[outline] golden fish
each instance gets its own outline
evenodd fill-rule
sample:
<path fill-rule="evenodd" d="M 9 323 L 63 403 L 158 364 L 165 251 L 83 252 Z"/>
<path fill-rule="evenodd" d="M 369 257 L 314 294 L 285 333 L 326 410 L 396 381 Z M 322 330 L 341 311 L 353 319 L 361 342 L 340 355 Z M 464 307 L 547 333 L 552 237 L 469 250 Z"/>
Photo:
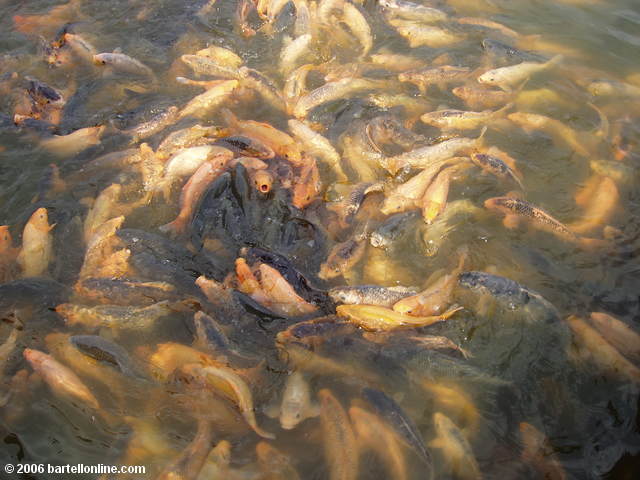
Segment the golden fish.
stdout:
<path fill-rule="evenodd" d="M 437 411 L 433 416 L 435 428 L 438 436 L 429 445 L 432 447 L 440 449 L 446 462 L 457 476 L 466 480 L 478 480 L 482 478 L 478 463 L 471 447 L 461 430 L 445 415 Z"/>
<path fill-rule="evenodd" d="M 455 313 L 463 308 L 461 307 L 454 308 L 436 316 L 412 316 L 399 313 L 389 308 L 369 305 L 341 305 L 336 308 L 337 314 L 347 318 L 354 323 L 369 331 L 387 331 L 399 328 L 411 328 L 428 326 L 448 319 Z"/>
<path fill-rule="evenodd" d="M 356 437 L 347 413 L 340 403 L 328 389 L 323 389 L 318 392 L 320 404 L 320 423 L 323 436 L 324 450 L 329 468 L 329 479 L 334 480 L 354 480 L 358 477 L 359 459 Z"/>
<path fill-rule="evenodd" d="M 31 216 L 24 228 L 22 238 L 22 247 L 17 257 L 17 261 L 21 268 L 23 277 L 36 277 L 46 274 L 53 256 L 53 239 L 50 233 L 56 224 L 49 226 L 47 210 L 44 208 L 38 208 Z"/>

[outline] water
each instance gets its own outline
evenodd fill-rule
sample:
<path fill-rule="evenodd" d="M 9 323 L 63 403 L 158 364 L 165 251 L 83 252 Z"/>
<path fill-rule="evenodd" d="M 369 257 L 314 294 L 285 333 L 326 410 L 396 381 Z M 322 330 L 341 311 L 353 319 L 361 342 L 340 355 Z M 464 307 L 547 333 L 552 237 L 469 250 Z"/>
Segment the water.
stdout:
<path fill-rule="evenodd" d="M 433 443 L 438 435 L 433 413 L 442 412 L 460 427 L 484 478 L 541 478 L 541 462 L 528 457 L 518 424 L 526 421 L 546 435 L 546 466 L 552 453 L 568 478 L 638 478 L 637 384 L 599 368 L 593 360 L 575 355 L 576 344 L 563 318 L 605 311 L 638 330 L 638 255 L 638 95 L 594 96 L 587 90 L 593 81 L 625 82 L 638 88 L 640 48 L 638 4 L 632 1 L 433 2 L 454 17 L 477 17 L 496 21 L 518 32 L 517 39 L 471 25 L 449 24 L 467 39 L 449 48 L 410 47 L 384 19 L 380 6 L 371 0 L 357 6 L 372 27 L 373 49 L 414 56 L 427 66 L 434 61 L 485 71 L 499 64 L 480 47 L 485 38 L 512 44 L 548 59 L 562 53 L 561 65 L 530 77 L 509 110 L 547 115 L 578 132 L 589 155 L 581 155 L 549 131 L 526 131 L 504 118 L 491 123 L 483 141 L 513 156 L 522 175 L 525 199 L 568 225 L 582 220 L 585 209 L 576 203 L 576 193 L 593 178 L 605 178 L 589 161 L 606 160 L 625 168 L 622 175 L 611 174 L 620 198 L 606 222 L 611 243 L 605 248 L 583 249 L 561 236 L 529 228 L 506 230 L 501 216 L 481 207 L 487 198 L 504 195 L 517 187 L 473 168 L 463 171 L 451 182 L 448 210 L 429 227 L 418 214 L 385 249 L 367 245 L 363 259 L 339 277 L 323 281 L 316 274 L 333 246 L 356 235 L 367 220 L 373 230 L 387 218 L 379 212 L 383 194 L 369 194 L 352 227 L 338 229 L 322 202 L 338 200 L 352 182 L 391 179 L 382 168 L 366 179 L 345 165 L 350 183 L 334 185 L 335 174 L 321 162 L 322 200 L 301 211 L 291 207 L 288 190 L 277 182 L 268 196 L 258 194 L 238 170 L 201 200 L 190 235 L 168 243 L 157 227 L 173 219 L 178 209 L 178 186 L 167 203 L 159 196 L 135 206 L 142 196 L 140 177 L 123 169 L 92 170 L 78 176 L 79 169 L 98 156 L 132 147 L 127 137 L 118 133 L 173 105 L 181 108 L 203 89 L 176 83 L 176 75 L 199 79 L 179 59 L 211 44 L 228 48 L 282 89 L 285 79 L 277 66 L 285 35 L 291 35 L 297 12 L 287 4 L 274 23 L 274 33 L 244 38 L 237 27 L 236 3 L 222 0 L 203 11 L 204 2 L 77 2 L 63 10 L 54 2 L 2 2 L 0 24 L 0 223 L 8 226 L 18 247 L 24 225 L 37 207 L 46 207 L 52 229 L 54 255 L 47 276 L 59 283 L 29 280 L 2 286 L 3 340 L 15 325 L 20 327 L 17 343 L 4 365 L 2 394 L 11 394 L 1 412 L 2 463 L 144 465 L 147 473 L 117 478 L 156 478 L 188 449 L 199 425 L 211 424 L 212 433 L 203 443 L 203 452 L 223 441 L 230 442 L 230 465 L 221 467 L 210 457 L 201 479 L 219 467 L 218 478 L 296 478 L 337 478 L 325 429 L 315 413 L 289 431 L 268 415 L 277 406 L 291 370 L 302 371 L 310 385 L 311 409 L 327 389 L 346 412 L 353 406 L 376 412 L 363 398 L 363 387 L 386 391 L 414 423 L 432 458 L 436 478 L 456 476 L 448 454 Z M 465 269 L 487 271 L 515 280 L 550 302 L 521 306 L 457 287 L 454 298 L 465 309 L 446 322 L 375 338 L 346 327 L 315 339 L 311 358 L 298 346 L 274 341 L 294 320 L 243 309 L 227 299 L 216 306 L 206 301 L 192 282 L 201 272 L 220 281 L 232 270 L 241 247 L 258 245 L 283 255 L 320 290 L 347 284 L 423 286 L 456 268 L 458 247 L 469 248 Z M 112 183 L 122 184 L 123 228 L 134 229 L 124 238 L 137 279 L 173 283 L 178 294 L 166 294 L 169 301 L 191 299 L 193 303 L 176 305 L 147 328 L 94 327 L 67 322 L 52 310 L 61 303 L 96 304 L 71 292 L 84 258 L 83 222 L 95 197 Z M 218 320 L 235 353 L 225 355 L 251 387 L 258 426 L 277 436 L 268 442 L 286 457 L 267 466 L 258 461 L 260 437 L 249 428 L 232 401 L 206 393 L 211 389 L 186 381 L 183 373 L 158 372 L 160 356 L 151 356 L 164 344 L 192 345 L 196 331 L 192 311 L 202 308 Z M 63 135 L 87 126 L 108 125 L 99 143 L 75 155 L 53 156 L 40 142 L 47 134 L 11 122 L 27 75 L 60 90 L 67 101 L 57 132 Z M 61 49 L 61 65 L 49 66 L 41 45 L 52 42 L 65 24 L 102 53 L 119 49 L 152 69 L 158 83 L 133 75 L 111 74 Z M 361 126 L 382 113 L 363 92 L 320 106 L 308 115 L 348 162 L 344 135 L 355 139 Z M 35 376 L 21 353 L 25 347 L 45 351 L 76 372 L 101 403 L 98 412 L 76 398 L 56 394 Z M 387 431 L 393 445 L 398 445 L 403 471 L 361 434 L 357 478 L 419 478 L 427 476 L 421 456 Z M 122 375 L 107 363 L 91 360 L 70 347 L 67 338 L 54 335 L 100 334 L 127 350 L 140 376 Z M 356 61 L 361 48 L 355 37 L 336 28 L 320 29 L 304 62 L 342 64 Z M 244 91 L 224 104 L 240 118 L 266 122 L 286 132 L 290 116 L 273 108 L 257 94 Z M 459 352 L 425 350 L 407 337 L 427 334 L 444 335 L 473 355 L 465 360 Z M 450 92 L 455 82 L 446 88 L 430 87 L 426 97 L 433 108 L 471 109 Z M 391 80 L 385 88 L 422 99 L 413 84 L 396 82 L 396 73 L 377 70 L 370 77 Z M 433 142 L 442 132 L 413 118 L 412 131 Z M 41 15 L 37 28 L 21 34 L 15 16 Z M 144 140 L 155 149 L 168 133 L 194 123 L 186 120 Z M 156 291 L 122 302 L 136 307 L 163 300 Z M 601 109 L 611 125 L 609 134 L 599 139 L 600 117 L 590 103 Z M 56 191 L 50 181 L 52 163 L 57 165 L 66 186 Z M 219 109 L 199 123 L 224 125 Z M 307 79 L 309 91 L 325 82 L 316 71 Z M 352 460 L 359 455 L 350 443 L 341 446 Z M 382 146 L 387 156 L 403 152 L 399 146 Z M 248 19 L 255 30 L 263 24 L 253 12 Z M 605 238 L 601 224 L 587 236 Z M 403 122 L 410 119 L 399 109 L 390 110 Z M 477 138 L 480 128 L 457 134 Z M 142 238 L 143 247 L 135 249 L 130 238 Z M 51 478 L 35 472 L 20 478 Z"/>

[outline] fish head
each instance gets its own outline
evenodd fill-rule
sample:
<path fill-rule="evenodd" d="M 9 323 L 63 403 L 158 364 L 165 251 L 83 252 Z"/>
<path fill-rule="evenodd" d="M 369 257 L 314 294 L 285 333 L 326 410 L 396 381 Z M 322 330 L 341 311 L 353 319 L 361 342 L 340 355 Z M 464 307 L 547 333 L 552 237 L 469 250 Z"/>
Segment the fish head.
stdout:
<path fill-rule="evenodd" d="M 498 85 L 500 80 L 498 74 L 494 71 L 496 70 L 490 70 L 481 75 L 477 79 L 479 83 L 486 85 Z"/>
<path fill-rule="evenodd" d="M 271 190 L 275 179 L 272 173 L 266 170 L 262 169 L 255 172 L 253 176 L 253 182 L 256 189 L 260 192 L 264 194 L 269 193 Z"/>
<path fill-rule="evenodd" d="M 0 226 L 0 253 L 6 252 L 8 250 L 12 247 L 12 237 L 9 230 L 9 226 Z"/>
<path fill-rule="evenodd" d="M 36 210 L 32 215 L 28 223 L 29 223 L 38 230 L 42 232 L 48 232 L 56 225 L 49 225 L 48 220 L 48 214 L 46 208 L 42 207 Z"/>

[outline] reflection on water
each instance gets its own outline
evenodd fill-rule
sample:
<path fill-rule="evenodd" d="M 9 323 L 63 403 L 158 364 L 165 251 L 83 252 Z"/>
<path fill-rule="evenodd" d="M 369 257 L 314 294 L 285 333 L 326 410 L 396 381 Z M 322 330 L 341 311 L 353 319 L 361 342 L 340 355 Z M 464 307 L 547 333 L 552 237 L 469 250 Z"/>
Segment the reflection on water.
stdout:
<path fill-rule="evenodd" d="M 107 2 L 0 2 L 0 305 L 1 427 L 4 463 L 144 465 L 147 473 L 116 478 L 331 478 L 637 478 L 639 350 L 637 183 L 640 91 L 638 9 L 633 1 L 576 0 L 521 2 L 454 0 L 416 3 L 394 0 Z"/>

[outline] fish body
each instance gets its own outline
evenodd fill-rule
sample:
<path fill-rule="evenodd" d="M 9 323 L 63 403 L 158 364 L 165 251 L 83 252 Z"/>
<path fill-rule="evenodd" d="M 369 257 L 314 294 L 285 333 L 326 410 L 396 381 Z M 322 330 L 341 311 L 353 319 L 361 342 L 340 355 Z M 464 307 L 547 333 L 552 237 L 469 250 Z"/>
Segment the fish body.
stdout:
<path fill-rule="evenodd" d="M 333 278 L 345 273 L 356 265 L 364 256 L 366 249 L 366 242 L 362 239 L 349 239 L 334 246 L 329 254 L 327 259 L 321 266 L 318 274 L 319 278 L 326 280 Z"/>
<path fill-rule="evenodd" d="M 387 161 L 387 169 L 391 174 L 395 174 L 400 170 L 407 167 L 416 168 L 427 168 L 439 162 L 453 157 L 460 152 L 476 147 L 481 141 L 484 131 L 475 139 L 463 137 L 452 138 L 436 144 L 422 147 L 391 157 Z"/>
<path fill-rule="evenodd" d="M 161 131 L 168 126 L 172 124 L 177 120 L 179 109 L 175 106 L 170 106 L 170 107 L 156 115 L 148 121 L 123 131 L 123 133 L 131 136 L 133 143 L 151 136 Z"/>
<path fill-rule="evenodd" d="M 196 55 L 181 55 L 181 60 L 192 69 L 196 74 L 207 75 L 224 79 L 233 80 L 239 79 L 240 75 L 238 68 L 222 64 L 217 60 L 208 56 Z"/>
<path fill-rule="evenodd" d="M 170 156 L 178 150 L 206 143 L 212 143 L 216 138 L 223 137 L 229 134 L 228 129 L 222 127 L 212 126 L 203 126 L 199 124 L 173 132 L 164 138 L 158 147 L 156 153 L 164 157 Z"/>
<path fill-rule="evenodd" d="M 76 34 L 72 34 L 67 31 L 64 35 L 64 43 L 69 46 L 74 53 L 84 61 L 88 63 L 93 63 L 93 59 L 98 53 L 94 46 L 90 44 L 87 40 Z"/>
<path fill-rule="evenodd" d="M 398 286 L 394 287 L 383 287 L 375 285 L 360 285 L 358 286 L 350 286 L 334 287 L 329 290 L 329 295 L 334 302 L 349 305 L 374 305 L 386 307 L 390 307 L 401 299 L 416 294 L 415 288 Z"/>
<path fill-rule="evenodd" d="M 155 81 L 155 75 L 151 69 L 137 60 L 127 55 L 120 53 L 100 53 L 93 56 L 94 63 L 98 65 L 106 65 L 112 67 L 114 70 L 129 74 L 149 77 Z"/>
<path fill-rule="evenodd" d="M 272 80 L 256 70 L 245 67 L 241 67 L 239 70 L 240 76 L 240 86 L 253 89 L 258 92 L 267 103 L 273 108 L 282 112 L 286 112 L 286 104 L 279 88 L 276 87 Z"/>
<path fill-rule="evenodd" d="M 464 41 L 466 37 L 444 28 L 428 25 L 414 21 L 392 19 L 389 22 L 408 43 L 411 48 L 423 46 L 434 48 L 450 47 Z"/>
<path fill-rule="evenodd" d="M 582 319 L 575 316 L 570 316 L 566 320 L 572 331 L 580 353 L 601 369 L 608 373 L 612 373 L 619 377 L 637 384 L 640 380 L 640 369 L 628 360 L 595 329 Z"/>
<path fill-rule="evenodd" d="M 436 111 L 424 114 L 421 117 L 422 122 L 444 130 L 464 130 L 475 129 L 484 125 L 490 121 L 506 113 L 505 110 L 513 106 L 509 104 L 502 109 L 495 111 L 488 110 L 480 112 L 455 110 L 449 109 Z"/>
<path fill-rule="evenodd" d="M 455 474 L 460 478 L 468 480 L 477 480 L 482 478 L 479 466 L 472 449 L 468 441 L 459 427 L 452 422 L 447 416 L 437 411 L 433 416 L 435 428 L 438 436 L 430 445 L 441 450 L 445 459 Z"/>
<path fill-rule="evenodd" d="M 508 92 L 512 87 L 521 83 L 534 74 L 545 70 L 557 64 L 562 61 L 563 55 L 557 55 L 547 62 L 543 63 L 535 62 L 522 62 L 516 65 L 489 70 L 478 77 L 478 82 L 485 85 L 497 86 Z"/>
<path fill-rule="evenodd" d="M 334 172 L 338 181 L 343 182 L 347 181 L 347 177 L 343 170 L 341 162 L 341 158 L 339 154 L 328 140 L 321 134 L 313 130 L 306 124 L 298 120 L 290 119 L 288 122 L 289 129 L 297 140 L 301 143 L 305 151 L 319 160 L 327 164 Z"/>
<path fill-rule="evenodd" d="M 186 104 L 179 113 L 179 119 L 187 117 L 206 118 L 227 99 L 239 84 L 237 80 L 228 80 L 217 85 L 209 89 L 203 93 L 195 97 Z"/>
<path fill-rule="evenodd" d="M 70 326 L 79 324 L 91 328 L 108 327 L 106 328 L 143 330 L 149 327 L 158 319 L 175 312 L 169 301 L 164 301 L 143 307 L 110 305 L 87 306 L 72 304 L 61 304 L 56 307 L 56 312 L 62 316 Z"/>
<path fill-rule="evenodd" d="M 360 78 L 343 78 L 343 79 L 327 83 L 303 96 L 297 102 L 292 113 L 297 118 L 304 118 L 313 109 L 325 103 L 346 98 L 351 95 L 365 91 L 383 88 L 388 85 L 386 81 Z"/>
<path fill-rule="evenodd" d="M 399 313 L 389 308 L 371 305 L 341 305 L 336 308 L 337 315 L 348 318 L 352 322 L 369 331 L 388 331 L 400 328 L 411 328 L 428 326 L 445 320 L 449 318 L 461 308 L 455 308 L 436 316 L 412 316 Z"/>
<path fill-rule="evenodd" d="M 396 240 L 402 237 L 410 230 L 411 226 L 419 216 L 416 212 L 408 212 L 404 213 L 399 213 L 392 215 L 388 218 L 377 228 L 372 232 L 369 238 L 370 244 L 377 248 L 391 248 Z"/>
<path fill-rule="evenodd" d="M 448 18 L 448 15 L 444 12 L 438 9 L 403 0 L 379 0 L 378 3 L 393 16 L 399 17 L 408 20 L 418 21 L 424 23 L 436 23 L 444 21 Z"/>
<path fill-rule="evenodd" d="M 100 139 L 105 130 L 105 126 L 90 127 L 82 128 L 66 135 L 53 135 L 40 141 L 40 145 L 49 152 L 59 157 L 65 157 L 72 156 L 92 146 L 100 143 Z"/>
<path fill-rule="evenodd" d="M 260 284 L 269 301 L 269 307 L 275 311 L 287 315 L 300 315 L 313 312 L 317 310 L 316 306 L 311 304 L 298 295 L 293 288 L 281 274 L 277 270 L 270 266 L 264 263 L 259 266 L 260 276 Z"/>
<path fill-rule="evenodd" d="M 520 112 L 515 112 L 508 115 L 508 119 L 525 129 L 525 131 L 540 130 L 546 133 L 558 141 L 567 145 L 580 155 L 586 157 L 590 156 L 590 151 L 585 144 L 589 145 L 592 142 L 587 142 L 581 137 L 580 133 L 567 126 L 562 122 L 546 116 L 537 114 Z"/>
<path fill-rule="evenodd" d="M 49 225 L 48 220 L 48 214 L 46 208 L 38 208 L 32 215 L 24 228 L 22 238 L 22 247 L 17 257 L 17 261 L 21 268 L 23 277 L 37 277 L 46 274 L 53 256 L 53 239 L 50 233 L 55 225 Z"/>
<path fill-rule="evenodd" d="M 54 393 L 76 399 L 89 406 L 94 409 L 99 409 L 99 403 L 93 394 L 76 374 L 68 368 L 57 361 L 51 356 L 43 352 L 34 349 L 26 348 L 24 351 L 24 357 L 35 371 L 41 376 Z"/>
<path fill-rule="evenodd" d="M 391 478 L 398 480 L 406 480 L 408 476 L 406 460 L 403 453 L 401 445 L 395 432 L 381 421 L 377 416 L 357 406 L 352 406 L 349 410 L 349 416 L 356 432 L 358 442 L 362 448 L 373 449 L 385 464 L 387 471 Z"/>
<path fill-rule="evenodd" d="M 296 371 L 289 375 L 285 383 L 280 408 L 280 424 L 283 429 L 290 430 L 294 428 L 301 422 L 308 418 L 317 416 L 319 413 L 317 406 L 312 405 L 310 387 L 308 382 L 303 373 Z"/>
<path fill-rule="evenodd" d="M 508 215 L 512 215 L 524 218 L 531 222 L 531 224 L 537 228 L 553 233 L 563 238 L 577 242 L 579 238 L 571 230 L 562 223 L 543 210 L 521 199 L 510 197 L 496 197 L 486 200 L 484 203 L 485 208 Z"/>
<path fill-rule="evenodd" d="M 628 358 L 636 362 L 640 362 L 640 334 L 625 323 L 618 319 L 605 313 L 599 312 L 593 312 L 590 316 L 591 323 L 600 334 L 612 345 Z"/>
<path fill-rule="evenodd" d="M 564 480 L 566 475 L 552 448 L 548 445 L 546 445 L 547 441 L 545 435 L 529 423 L 521 422 L 519 425 L 520 434 L 523 445 L 523 449 L 521 455 L 523 461 L 531 463 L 546 480 Z"/>
<path fill-rule="evenodd" d="M 447 65 L 444 66 L 431 67 L 400 73 L 397 78 L 401 82 L 409 82 L 415 84 L 424 95 L 426 92 L 426 88 L 430 85 L 434 84 L 443 85 L 451 82 L 463 80 L 470 76 L 471 70 L 467 67 L 462 67 Z"/>
<path fill-rule="evenodd" d="M 309 46 L 311 42 L 312 38 L 311 34 L 305 34 L 298 37 L 283 48 L 280 54 L 280 65 L 279 63 L 280 70 L 284 76 L 288 76 L 296 67 L 301 58 L 309 51 Z"/>
<path fill-rule="evenodd" d="M 358 462 L 359 458 L 356 437 L 347 413 L 340 403 L 328 389 L 323 389 L 318 392 L 320 404 L 320 424 L 323 437 L 324 450 L 329 468 L 329 480 L 355 480 L 358 475 L 359 467 Z"/>
<path fill-rule="evenodd" d="M 371 49 L 373 44 L 373 36 L 368 21 L 357 7 L 353 4 L 349 2 L 344 2 L 342 12 L 342 17 L 343 21 L 359 42 L 362 48 L 360 58 L 366 57 Z"/>
<path fill-rule="evenodd" d="M 514 98 L 512 93 L 501 90 L 487 88 L 481 85 L 466 85 L 462 86 L 459 86 L 452 89 L 453 94 L 464 101 L 471 109 L 489 109 L 506 104 Z"/>
<path fill-rule="evenodd" d="M 472 162 L 478 166 L 483 170 L 494 175 L 499 178 L 514 181 L 523 191 L 524 189 L 520 177 L 506 162 L 497 156 L 486 153 L 473 153 L 470 157 Z"/>
<path fill-rule="evenodd" d="M 120 371 L 124 374 L 130 376 L 136 376 L 135 368 L 129 355 L 125 349 L 119 345 L 98 335 L 75 335 L 70 337 L 70 341 L 79 351 L 88 356 L 103 363 L 109 364 Z"/>

